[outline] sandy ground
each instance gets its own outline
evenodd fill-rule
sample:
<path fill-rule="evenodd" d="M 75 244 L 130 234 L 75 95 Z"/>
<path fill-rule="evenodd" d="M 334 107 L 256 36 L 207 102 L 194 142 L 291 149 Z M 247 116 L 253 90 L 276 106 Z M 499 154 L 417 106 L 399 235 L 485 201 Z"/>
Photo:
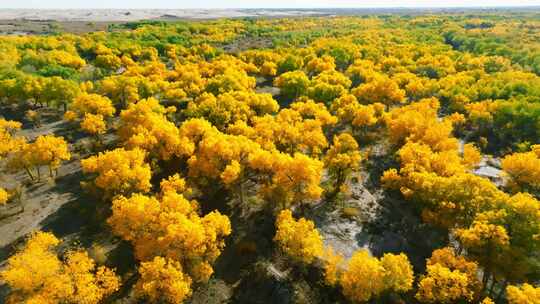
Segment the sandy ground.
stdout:
<path fill-rule="evenodd" d="M 44 167 L 41 169 L 42 179 L 38 182 L 30 180 L 23 169 L 13 173 L 3 169 L 0 175 L 0 186 L 9 189 L 20 188 L 22 195 L 20 203 L 10 203 L 0 208 L 0 261 L 9 256 L 24 237 L 30 233 L 37 230 L 53 231 L 58 237 L 68 237 L 74 234 L 80 234 L 92 219 L 93 198 L 85 195 L 79 183 L 83 175 L 81 171 L 80 159 L 87 156 L 88 152 L 80 153 L 77 147 L 82 145 L 87 139 L 72 131 L 72 127 L 61 121 L 61 111 L 49 109 L 39 109 L 43 122 L 41 126 L 35 127 L 25 123 L 17 135 L 32 140 L 41 135 L 52 134 L 65 137 L 70 143 L 70 149 L 72 153 L 72 159 L 62 163 L 55 179 L 49 178 L 48 169 Z M 23 121 L 22 115 L 23 111 L 18 111 L 5 107 L 0 107 L 0 113 L 8 119 Z"/>
<path fill-rule="evenodd" d="M 402 7 L 384 8 L 337 8 L 315 9 L 67 9 L 63 10 L 55 9 L 40 10 L 36 9 L 7 9 L 1 8 L 2 3 L 0 1 L 0 20 L 64 21 L 109 22 L 125 22 L 152 19 L 205 19 L 251 17 L 289 17 L 326 15 L 324 16 L 341 15 L 391 14 L 405 14 L 409 15 L 437 13 L 461 13 L 474 11 L 478 13 L 485 12 L 507 11 L 520 12 L 533 12 L 539 10 L 540 6 L 508 7 L 490 7 L 446 8 L 442 7 L 436 8 L 406 8 Z"/>
<path fill-rule="evenodd" d="M 146 10 L 138 9 L 94 9 L 83 10 L 77 9 L 55 10 L 8 9 L 0 9 L 0 20 L 18 20 L 22 19 L 29 20 L 81 21 L 95 22 L 120 21 L 134 21 L 150 19 L 205 19 L 224 18 L 247 17 L 299 16 L 304 15 L 319 15 L 324 13 L 315 11 L 303 10 L 275 10 L 253 9 L 248 10 L 234 9 L 191 10 L 171 9 L 150 9 Z"/>

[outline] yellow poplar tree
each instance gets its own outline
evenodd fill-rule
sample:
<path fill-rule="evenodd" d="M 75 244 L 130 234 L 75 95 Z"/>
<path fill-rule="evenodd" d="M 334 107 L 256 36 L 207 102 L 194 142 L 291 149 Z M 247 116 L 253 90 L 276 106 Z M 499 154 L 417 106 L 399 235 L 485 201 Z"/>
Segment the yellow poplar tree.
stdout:
<path fill-rule="evenodd" d="M 414 275 L 413 270 L 408 258 L 405 254 L 401 253 L 398 255 L 386 253 L 380 260 L 381 264 L 385 270 L 384 279 L 383 277 L 385 289 L 390 290 L 397 292 L 405 292 L 411 289 L 414 279 Z"/>
<path fill-rule="evenodd" d="M 276 233 L 274 240 L 282 251 L 294 260 L 300 262 L 307 264 L 313 263 L 314 259 L 322 255 L 323 251 L 323 244 L 322 239 L 313 222 L 304 218 L 296 220 L 292 217 L 292 212 L 288 209 L 287 209 L 280 212 L 276 220 Z"/>
<path fill-rule="evenodd" d="M 36 178 L 31 169 L 36 169 L 37 178 L 38 182 L 41 177 L 40 166 L 48 166 L 50 175 L 51 178 L 57 171 L 63 161 L 67 161 L 71 159 L 71 154 L 69 150 L 68 143 L 61 137 L 57 137 L 53 135 L 42 135 L 37 137 L 35 141 L 31 143 L 25 143 L 21 140 L 11 155 L 8 166 L 14 169 L 25 169 L 30 178 L 32 179 Z"/>
<path fill-rule="evenodd" d="M 307 93 L 307 90 L 310 85 L 310 81 L 306 74 L 302 71 L 293 71 L 282 74 L 274 80 L 274 85 L 281 89 L 281 94 L 289 98 L 296 98 L 303 95 Z"/>
<path fill-rule="evenodd" d="M 418 283 L 418 290 L 415 297 L 422 303 L 454 303 L 461 300 L 472 301 L 476 296 L 480 289 L 480 283 L 477 278 L 477 263 L 466 260 L 463 256 L 456 256 L 452 248 L 446 248 L 435 250 L 427 262 L 427 273 L 422 277 Z"/>
<path fill-rule="evenodd" d="M 414 278 L 412 267 L 406 255 L 402 253 L 398 255 L 390 254 L 386 254 L 380 259 L 373 257 L 365 250 L 360 250 L 355 252 L 347 264 L 343 265 L 340 258 L 329 259 L 330 265 L 337 261 L 340 263 L 341 270 L 335 270 L 335 265 L 330 268 L 334 272 L 326 270 L 326 278 L 329 283 L 336 280 L 342 288 L 344 295 L 353 302 L 366 302 L 373 298 L 377 298 L 382 293 L 388 291 L 399 293 L 407 291 L 411 289 Z M 330 281 L 328 279 L 330 274 Z"/>
<path fill-rule="evenodd" d="M 113 201 L 112 210 L 112 215 L 108 220 L 115 234 L 133 243 L 136 258 L 142 261 L 151 261 L 154 257 L 159 256 L 179 262 L 183 270 L 196 282 L 206 282 L 213 272 L 212 263 L 217 259 L 225 245 L 224 239 L 232 232 L 229 218 L 215 211 L 203 216 L 199 215 L 198 205 L 197 201 L 188 201 L 184 196 L 169 188 L 170 184 L 164 184 L 169 190 L 163 189 L 161 196 L 157 197 L 146 196 L 141 194 L 135 194 L 128 198 L 120 196 Z"/>
<path fill-rule="evenodd" d="M 44 232 L 37 232 L 29 238 L 24 248 L 8 259 L 5 269 L 0 272 L 0 277 L 11 289 L 6 303 L 81 303 L 96 304 L 106 297 L 119 289 L 120 282 L 114 271 L 103 266 L 96 267 L 95 263 L 84 250 L 67 251 L 65 263 L 59 259 L 56 250 L 60 242 L 53 234 Z"/>
<path fill-rule="evenodd" d="M 17 149 L 20 143 L 18 139 L 13 137 L 13 133 L 21 128 L 22 124 L 19 122 L 14 121 L 10 121 L 0 118 L 0 159 L 4 157 L 9 153 Z"/>
<path fill-rule="evenodd" d="M 324 159 L 325 167 L 326 167 L 331 178 L 334 182 L 332 191 L 329 196 L 332 197 L 340 191 L 351 174 L 359 169 L 360 167 L 361 156 L 357 142 L 349 133 L 342 133 L 334 137 L 333 144 L 327 152 Z"/>
<path fill-rule="evenodd" d="M 452 270 L 439 264 L 427 265 L 427 275 L 421 279 L 418 285 L 418 290 L 416 297 L 421 303 L 454 303 L 460 300 L 472 301 L 473 297 L 473 293 L 470 289 L 467 275 L 457 270 Z"/>
<path fill-rule="evenodd" d="M 516 153 L 505 156 L 501 162 L 502 168 L 509 178 L 510 184 L 514 188 L 527 190 L 529 188 L 536 191 L 540 190 L 540 173 L 538 169 L 540 165 L 540 145 L 533 145 L 531 151 L 523 153 Z"/>
<path fill-rule="evenodd" d="M 139 148 L 145 150 L 152 156 L 162 159 L 167 160 L 174 156 L 190 155 L 193 151 L 193 145 L 188 142 L 185 137 L 181 136 L 178 129 L 175 124 L 167 119 L 166 114 L 176 110 L 173 108 L 166 108 L 159 104 L 158 100 L 154 98 L 149 98 L 130 105 L 128 108 L 120 113 L 120 122 L 118 130 L 118 134 L 125 148 Z"/>
<path fill-rule="evenodd" d="M 346 297 L 355 302 L 365 302 L 378 295 L 385 289 L 384 283 L 385 273 L 384 267 L 383 267 L 378 259 L 370 256 L 366 250 L 360 250 L 355 253 L 348 262 L 346 269 L 343 273 L 340 280 L 340 284 Z"/>
<path fill-rule="evenodd" d="M 113 105 L 111 100 L 107 97 L 96 94 L 83 93 L 78 95 L 70 106 L 70 109 L 74 112 L 80 117 L 81 117 L 88 113 L 89 114 L 100 115 L 104 117 L 111 117 L 115 114 L 116 110 Z"/>
<path fill-rule="evenodd" d="M 351 90 L 351 93 L 357 97 L 360 103 L 367 104 L 378 102 L 389 106 L 406 102 L 405 91 L 399 88 L 398 84 L 393 80 L 386 76 L 375 76 L 372 80 L 357 87 Z"/>
<path fill-rule="evenodd" d="M 149 165 L 145 163 L 146 153 L 139 149 L 127 150 L 120 148 L 114 150 L 100 153 L 87 159 L 81 160 L 82 171 L 86 174 L 96 174 L 94 182 L 97 187 L 103 189 L 107 195 L 112 196 L 116 194 L 128 194 L 134 192 L 146 192 L 150 190 L 151 186 L 150 180 L 151 178 L 151 170 Z"/>
<path fill-rule="evenodd" d="M 192 294 L 191 286 L 192 282 L 191 278 L 182 272 L 182 267 L 179 262 L 161 257 L 156 257 L 152 260 L 147 262 L 142 262 L 138 269 L 140 277 L 135 287 L 135 291 L 138 296 L 147 299 L 153 303 L 158 303 L 162 302 L 171 303 L 181 303 Z"/>
<path fill-rule="evenodd" d="M 88 114 L 85 114 L 83 119 L 81 122 L 81 129 L 86 132 L 97 137 L 105 133 L 107 129 L 106 124 L 102 115 L 97 114 L 99 115 L 90 114 L 86 113 Z"/>
<path fill-rule="evenodd" d="M 540 303 L 540 287 L 536 287 L 526 283 L 520 286 L 515 286 L 511 285 L 506 288 L 507 299 L 509 304 L 536 304 Z"/>

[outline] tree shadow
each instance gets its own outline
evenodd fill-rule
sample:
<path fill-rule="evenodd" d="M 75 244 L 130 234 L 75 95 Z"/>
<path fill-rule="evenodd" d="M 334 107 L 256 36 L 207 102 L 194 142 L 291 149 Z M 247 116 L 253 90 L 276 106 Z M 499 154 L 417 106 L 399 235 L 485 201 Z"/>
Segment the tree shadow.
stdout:
<path fill-rule="evenodd" d="M 57 109 L 45 107 L 37 107 L 29 103 L 20 103 L 15 106 L 6 105 L 0 106 L 1 113 L 0 117 L 3 117 L 8 120 L 13 120 L 18 121 L 22 123 L 22 129 L 34 129 L 35 125 L 27 120 L 26 116 L 26 112 L 30 110 L 36 111 L 40 117 L 39 122 L 42 128 L 43 126 L 52 124 L 57 123 L 61 118 L 60 112 Z"/>
<path fill-rule="evenodd" d="M 228 237 L 226 246 L 214 266 L 216 277 L 223 280 L 229 284 L 233 284 L 241 278 L 242 274 L 241 272 L 258 260 L 270 258 L 273 250 L 273 245 L 274 227 L 273 216 L 268 214 L 267 210 L 263 209 L 245 215 L 233 214 L 229 216 L 233 229 L 232 234 Z"/>
<path fill-rule="evenodd" d="M 279 104 L 281 109 L 285 108 L 289 108 L 292 103 L 293 103 L 295 99 L 281 94 L 278 94 L 274 96 L 274 98 L 278 103 Z"/>
<path fill-rule="evenodd" d="M 380 179 L 385 171 L 392 168 L 399 168 L 399 164 L 397 160 L 392 156 L 388 153 L 379 151 L 379 153 L 374 153 L 370 155 L 364 167 L 368 174 L 365 184 L 366 188 L 371 191 L 375 191 L 381 189 L 381 183 Z M 382 150 L 386 148 L 380 144 L 376 149 Z"/>
<path fill-rule="evenodd" d="M 60 125 L 58 125 L 58 128 L 54 133 L 55 136 L 61 136 L 65 138 L 69 138 L 71 143 L 72 142 L 77 142 L 83 139 L 88 137 L 88 134 L 86 134 L 78 129 L 73 123 L 62 121 Z"/>
<path fill-rule="evenodd" d="M 419 212 L 414 206 L 412 202 L 404 200 L 399 193 L 384 192 L 384 196 L 379 201 L 379 206 L 373 216 L 365 225 L 367 232 L 371 237 L 369 244 L 369 248 L 374 256 L 381 256 L 385 253 L 405 253 L 416 271 L 424 271 L 426 258 L 430 257 L 433 250 L 445 245 L 448 239 L 448 235 L 447 231 L 435 228 L 423 222 Z M 359 244 L 365 244 L 365 239 L 359 238 Z"/>
<path fill-rule="evenodd" d="M 55 193 L 60 196 L 65 195 L 72 195 L 73 199 L 69 200 L 53 213 L 49 215 L 40 223 L 45 231 L 51 231 L 58 237 L 63 237 L 74 234 L 80 235 L 79 240 L 83 246 L 88 247 L 91 243 L 91 236 L 102 230 L 103 223 L 99 218 L 98 205 L 94 198 L 84 192 L 80 185 L 83 175 L 82 170 L 77 170 L 65 175 L 56 178 L 55 186 L 50 189 L 50 193 Z"/>
<path fill-rule="evenodd" d="M 280 282 L 270 277 L 263 270 L 253 269 L 248 272 L 247 277 L 243 279 L 237 287 L 233 290 L 232 303 L 258 304 L 281 303 L 283 304 L 292 303 L 294 291 L 290 283 L 288 282 Z"/>

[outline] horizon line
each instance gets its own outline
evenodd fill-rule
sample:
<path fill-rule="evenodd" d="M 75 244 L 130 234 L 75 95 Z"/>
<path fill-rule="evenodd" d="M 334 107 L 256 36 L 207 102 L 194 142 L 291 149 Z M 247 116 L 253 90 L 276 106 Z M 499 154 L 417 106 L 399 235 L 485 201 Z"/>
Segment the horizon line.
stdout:
<path fill-rule="evenodd" d="M 354 7 L 201 7 L 179 8 L 134 7 L 102 7 L 96 8 L 88 7 L 78 7 L 62 8 L 58 7 L 40 8 L 16 7 L 0 7 L 0 9 L 27 10 L 214 10 L 257 9 L 280 10 L 300 9 L 304 10 L 315 9 L 433 9 L 456 8 L 474 8 L 478 9 L 489 8 L 540 8 L 540 4 L 534 5 L 526 4 L 524 5 L 481 5 L 467 6 L 469 5 L 447 6 L 376 6 Z"/>

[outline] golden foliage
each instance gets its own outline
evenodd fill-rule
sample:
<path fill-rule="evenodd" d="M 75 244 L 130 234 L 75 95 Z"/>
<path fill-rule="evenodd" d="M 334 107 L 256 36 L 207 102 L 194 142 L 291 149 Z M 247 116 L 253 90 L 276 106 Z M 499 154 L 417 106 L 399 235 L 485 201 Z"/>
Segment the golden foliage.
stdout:
<path fill-rule="evenodd" d="M 236 91 L 249 91 L 255 88 L 256 82 L 255 78 L 250 76 L 243 70 L 230 67 L 226 67 L 223 71 L 209 79 L 206 88 L 207 91 L 216 95 L 229 92 Z M 213 66 L 212 69 L 216 69 Z"/>
<path fill-rule="evenodd" d="M 180 262 L 183 268 L 194 281 L 207 281 L 213 272 L 211 265 L 218 257 L 225 244 L 223 239 L 231 233 L 231 227 L 228 217 L 214 211 L 202 217 L 199 214 L 197 202 L 187 200 L 183 195 L 173 191 L 163 191 L 159 198 L 139 194 L 135 194 L 128 198 L 121 196 L 114 199 L 112 207 L 112 215 L 108 220 L 115 234 L 134 244 L 136 258 L 142 261 L 149 261 L 158 256 Z"/>
<path fill-rule="evenodd" d="M 35 161 L 34 160 L 33 164 L 38 165 L 47 165 L 54 169 L 59 167 L 62 161 L 70 160 L 71 156 L 69 150 L 68 145 L 65 140 L 61 137 L 56 137 L 52 135 L 38 136 L 35 141 L 30 145 L 30 150 L 28 154 L 31 154 Z"/>
<path fill-rule="evenodd" d="M 183 193 L 184 195 L 189 194 L 191 193 L 191 189 L 187 186 L 186 181 L 182 178 L 181 178 L 179 174 L 175 174 L 165 179 L 160 182 L 160 186 L 161 194 L 163 195 L 168 192 L 172 192 Z"/>
<path fill-rule="evenodd" d="M 384 110 L 384 105 L 380 103 L 376 103 L 365 105 L 360 104 L 355 96 L 350 94 L 344 94 L 333 102 L 331 106 L 331 111 L 338 117 L 340 122 L 344 124 L 351 124 L 355 127 L 364 128 L 375 125 L 378 122 L 381 115 Z"/>
<path fill-rule="evenodd" d="M 274 80 L 274 86 L 281 88 L 281 94 L 290 98 L 296 98 L 306 94 L 307 90 L 310 85 L 310 80 L 307 76 L 303 71 L 293 71 L 282 74 Z"/>
<path fill-rule="evenodd" d="M 188 155 L 192 153 L 193 147 L 185 138 L 180 136 L 178 129 L 173 123 L 169 121 L 165 115 L 169 112 L 174 110 L 174 108 L 166 108 L 160 105 L 157 99 L 153 98 L 142 100 L 135 104 L 131 104 L 128 108 L 120 113 L 120 125 L 118 128 L 118 135 L 126 148 L 139 148 L 145 150 L 152 155 L 166 160 L 174 156 Z"/>
<path fill-rule="evenodd" d="M 468 143 L 470 144 L 465 144 L 463 147 L 463 161 L 465 165 L 469 168 L 473 168 L 477 166 L 481 160 L 482 159 L 482 155 L 480 151 L 472 144 Z"/>
<path fill-rule="evenodd" d="M 299 205 L 307 201 L 319 199 L 323 191 L 320 185 L 323 166 L 322 162 L 300 153 L 296 153 L 292 156 L 286 154 L 261 150 L 250 157 L 249 161 L 252 168 L 261 172 L 266 175 L 269 175 L 270 179 L 263 183 L 261 191 L 268 200 L 279 205 L 279 208 L 286 208 L 292 204 Z"/>
<path fill-rule="evenodd" d="M 340 254 L 335 252 L 332 247 L 327 247 L 324 251 L 322 257 L 324 262 L 325 278 L 325 283 L 331 286 L 335 286 L 339 281 L 339 276 L 341 272 L 345 267 L 345 261 L 344 257 Z"/>
<path fill-rule="evenodd" d="M 369 256 L 368 252 L 364 250 L 356 252 L 348 262 L 347 267 L 340 279 L 340 284 L 346 297 L 356 302 L 364 302 L 379 294 L 385 289 L 384 282 L 385 271 L 384 268 L 376 258 Z"/>
<path fill-rule="evenodd" d="M 81 123 L 81 129 L 86 132 L 93 135 L 100 135 L 105 133 L 107 129 L 106 124 L 104 120 L 102 115 L 97 115 L 86 113 Z"/>
<path fill-rule="evenodd" d="M 315 74 L 319 74 L 325 71 L 330 71 L 335 70 L 336 67 L 334 58 L 330 56 L 326 55 L 321 56 L 323 57 L 316 57 L 310 60 L 306 65 L 306 69 L 311 75 Z"/>
<path fill-rule="evenodd" d="M 153 303 L 161 302 L 172 303 L 181 303 L 191 295 L 191 286 L 192 282 L 191 278 L 182 272 L 182 267 L 179 262 L 161 257 L 156 257 L 152 260 L 147 262 L 142 262 L 139 268 L 140 277 L 135 287 L 136 294 L 140 297 L 144 297 Z"/>
<path fill-rule="evenodd" d="M 119 279 L 113 271 L 103 266 L 97 267 L 85 251 L 70 251 L 66 253 L 66 261 L 62 262 L 58 257 L 55 251 L 60 242 L 52 233 L 38 232 L 30 237 L 23 249 L 8 259 L 7 266 L 0 274 L 1 278 L 11 287 L 11 293 L 8 299 L 8 303 L 81 303 L 97 304 L 104 298 L 119 289 L 120 284 Z"/>
<path fill-rule="evenodd" d="M 460 300 L 472 301 L 479 289 L 480 284 L 477 278 L 477 264 L 469 261 L 460 256 L 456 256 L 451 248 L 445 248 L 436 250 L 432 253 L 432 257 L 427 260 L 427 272 L 420 280 L 418 284 L 418 290 L 415 297 L 422 303 L 453 303 Z"/>
<path fill-rule="evenodd" d="M 403 103 L 406 101 L 405 91 L 399 88 L 396 82 L 385 76 L 378 76 L 373 78 L 370 82 L 364 83 L 357 87 L 351 90 L 351 93 L 357 97 L 360 103 L 364 104 L 381 103 L 387 106 Z"/>
<path fill-rule="evenodd" d="M 465 248 L 482 248 L 486 250 L 495 250 L 499 247 L 503 248 L 509 245 L 509 237 L 505 228 L 499 225 L 490 223 L 493 217 L 500 217 L 500 215 L 480 214 L 475 220 L 469 228 L 465 229 L 456 229 L 456 235 Z"/>
<path fill-rule="evenodd" d="M 337 118 L 330 114 L 324 105 L 308 99 L 302 99 L 291 104 L 290 108 L 281 110 L 276 116 L 267 115 L 253 118 L 253 128 L 247 128 L 238 123 L 229 129 L 232 133 L 245 135 L 257 142 L 264 148 L 270 150 L 274 149 L 291 154 L 296 152 L 300 152 L 312 155 L 319 155 L 328 144 L 323 128 L 331 126 L 337 122 Z"/>
<path fill-rule="evenodd" d="M 536 304 L 540 303 L 540 288 L 532 286 L 532 285 L 526 283 L 520 286 L 513 286 L 511 285 L 506 288 L 507 299 L 510 304 Z"/>
<path fill-rule="evenodd" d="M 139 149 L 127 150 L 119 148 L 114 150 L 105 152 L 101 152 L 96 156 L 81 160 L 82 171 L 86 174 L 95 174 L 97 175 L 94 181 L 96 186 L 104 190 L 108 195 L 123 194 L 128 194 L 134 192 L 146 192 L 150 190 L 151 169 L 149 165 L 145 163 L 146 153 Z"/>
<path fill-rule="evenodd" d="M 89 114 L 100 115 L 104 117 L 111 117 L 115 114 L 116 110 L 113 105 L 110 99 L 104 96 L 96 94 L 82 93 L 76 97 L 71 105 L 71 110 L 78 114 L 79 117 Z"/>
<path fill-rule="evenodd" d="M 35 141 L 31 143 L 25 143 L 23 139 L 18 139 L 9 159 L 8 166 L 13 169 L 25 169 L 30 178 L 34 180 L 35 176 L 30 170 L 35 169 L 37 172 L 37 179 L 39 180 L 41 176 L 40 171 L 40 166 L 49 166 L 50 176 L 53 177 L 53 170 L 56 170 L 60 166 L 63 161 L 67 161 L 71 159 L 71 154 L 69 150 L 68 143 L 61 137 L 57 137 L 53 135 L 42 135 L 37 137 Z"/>
<path fill-rule="evenodd" d="M 388 113 L 385 119 L 389 134 L 389 138 L 392 143 L 396 145 L 401 145 L 406 141 L 423 143 L 427 145 L 434 151 L 457 150 L 458 143 L 456 139 L 451 136 L 452 128 L 451 120 L 439 121 L 437 114 L 440 106 L 439 101 L 435 98 L 423 99 L 419 101 L 403 107 L 394 109 Z"/>
<path fill-rule="evenodd" d="M 383 280 L 384 280 L 385 289 L 390 290 L 397 292 L 405 292 L 411 289 L 414 278 L 413 270 L 408 258 L 405 254 L 401 253 L 399 255 L 391 254 L 386 253 L 380 260 L 381 264 L 385 271 Z"/>
<path fill-rule="evenodd" d="M 195 147 L 195 151 L 187 160 L 189 171 L 189 176 L 211 180 L 219 178 L 227 187 L 233 188 L 244 183 L 247 176 L 256 176 L 260 178 L 261 186 L 259 192 L 269 200 L 282 208 L 286 207 L 293 203 L 300 204 L 307 200 L 314 200 L 319 198 L 322 192 L 320 185 L 323 163 L 319 161 L 301 153 L 294 153 L 292 156 L 275 150 L 270 146 L 268 151 L 262 148 L 258 143 L 241 135 L 231 135 L 222 133 L 205 120 L 197 119 L 192 119 L 183 123 L 180 129 L 180 133 L 191 141 Z M 250 130 L 247 126 L 243 125 L 244 130 Z M 237 123 L 235 129 L 241 126 Z M 270 120 L 270 116 L 265 116 Z"/>
<path fill-rule="evenodd" d="M 531 151 L 523 153 L 515 153 L 504 157 L 501 163 L 503 169 L 509 178 L 512 186 L 520 188 L 529 188 L 536 190 L 540 190 L 540 172 L 538 169 L 540 165 L 540 145 L 532 145 Z"/>
<path fill-rule="evenodd" d="M 349 133 L 342 133 L 334 137 L 333 144 L 326 153 L 324 160 L 325 168 L 327 169 L 330 176 L 334 181 L 334 191 L 338 191 L 345 183 L 351 174 L 352 173 L 359 170 L 360 166 L 361 156 L 358 145 L 354 138 Z"/>
<path fill-rule="evenodd" d="M 216 211 L 202 216 L 196 202 L 187 199 L 217 190 L 239 197 L 243 208 L 246 202 L 265 200 L 278 210 L 321 200 L 321 180 L 334 183 L 334 189 L 344 189 L 352 172 L 359 170 L 362 155 L 355 138 L 361 139 L 366 151 L 400 166 L 383 172 L 382 185 L 402 194 L 427 223 L 444 229 L 468 259 L 458 256 L 448 248 L 434 252 L 420 281 L 417 300 L 433 303 L 475 302 L 489 303 L 504 281 L 513 284 L 507 291 L 509 303 L 535 303 L 535 288 L 525 282 L 537 282 L 540 244 L 539 179 L 540 151 L 537 142 L 539 132 L 540 69 L 536 57 L 539 23 L 528 14 L 503 18 L 456 16 L 362 17 L 215 20 L 177 24 L 153 23 L 117 25 L 124 30 L 78 34 L 0 36 L 0 103 L 18 108 L 27 122 L 39 126 L 40 115 L 48 112 L 36 106 L 65 106 L 64 120 L 79 123 L 82 130 L 99 138 L 114 121 L 118 129 L 118 149 L 82 160 L 83 169 L 106 194 L 105 199 L 114 198 L 113 215 L 109 221 L 118 235 L 134 244 L 137 258 L 141 260 L 139 294 L 146 301 L 180 302 L 191 295 L 191 284 L 209 279 L 213 263 L 224 247 L 223 239 L 231 233 L 228 219 Z M 347 264 L 339 254 L 319 250 L 320 237 L 308 220 L 289 217 L 281 223 L 281 241 L 294 251 L 305 245 L 309 253 L 297 253 L 300 259 L 323 259 L 327 283 L 340 286 L 351 301 L 371 301 L 385 292 L 404 292 L 411 289 L 412 271 L 405 255 L 385 255 L 379 259 L 360 251 Z M 26 271 L 23 278 L 40 294 L 27 300 L 26 295 L 11 297 L 12 303 L 91 303 L 101 301 L 101 291 L 94 291 L 92 274 L 98 271 L 82 252 L 69 252 L 61 262 L 53 251 L 43 249 L 35 264 L 43 263 L 35 272 L 50 270 L 58 279 L 53 288 L 38 272 L 35 279 L 46 281 L 39 286 Z M 69 144 L 52 134 L 38 137 L 35 141 L 15 136 L 22 124 L 0 118 L 0 156 L 11 169 L 24 169 L 33 180 L 46 165 L 51 173 L 70 158 Z M 483 155 L 474 145 L 498 155 L 508 153 L 501 162 L 509 187 L 500 187 L 475 173 Z M 279 90 L 280 107 L 270 94 L 263 93 L 271 81 Z M 62 273 L 67 268 L 79 282 L 72 284 Z M 150 165 L 158 178 L 166 176 L 157 190 Z M 0 189 L 0 205 L 7 200 L 7 191 Z M 461 146 L 457 137 L 477 140 Z M 117 124 L 113 117 L 117 109 L 123 109 Z M 153 195 L 133 194 L 155 190 Z M 302 232 L 314 237 L 302 239 Z"/>
<path fill-rule="evenodd" d="M 310 86 L 307 91 L 308 96 L 319 102 L 323 102 L 329 105 L 337 98 L 348 92 L 348 90 L 351 85 L 351 81 L 343 74 L 334 70 L 327 70 L 314 77 L 311 81 Z"/>
<path fill-rule="evenodd" d="M 473 297 L 473 293 L 469 289 L 469 284 L 467 276 L 458 270 L 451 270 L 439 264 L 427 266 L 427 275 L 421 279 L 418 285 L 418 290 L 416 297 L 421 303 L 454 303 L 459 300 L 471 301 Z"/>
<path fill-rule="evenodd" d="M 0 187 L 0 205 L 4 205 L 8 202 L 9 198 L 9 194 L 5 189 Z"/>
<path fill-rule="evenodd" d="M 243 91 L 234 91 L 236 92 L 225 93 L 216 97 L 210 93 L 205 93 L 200 96 L 189 103 L 185 113 L 189 117 L 193 117 L 204 118 L 210 122 L 219 129 L 223 130 L 229 125 L 238 121 L 248 121 L 255 116 L 261 116 L 267 114 L 272 114 L 278 111 L 279 107 L 278 103 L 274 100 L 270 94 L 249 92 Z"/>
<path fill-rule="evenodd" d="M 360 303 L 365 302 L 378 297 L 384 292 L 389 291 L 399 293 L 405 292 L 411 290 L 414 277 L 412 267 L 407 256 L 402 253 L 398 255 L 392 254 L 386 254 L 380 259 L 370 256 L 369 252 L 365 250 L 356 251 L 348 262 L 344 263 L 344 258 L 340 255 L 334 253 L 332 248 L 327 248 L 322 258 L 324 263 L 326 283 L 333 286 L 339 283 L 345 296 L 351 301 Z"/>
<path fill-rule="evenodd" d="M 313 222 L 304 218 L 296 220 L 292 217 L 292 212 L 288 209 L 287 209 L 280 212 L 276 220 L 276 233 L 274 240 L 282 251 L 294 260 L 300 262 L 307 264 L 313 263 L 314 259 L 322 255 L 323 251 L 323 244 L 322 239 Z"/>
<path fill-rule="evenodd" d="M 350 134 L 346 133 L 342 133 L 334 137 L 333 144 L 327 152 L 325 158 L 325 166 L 331 170 L 343 170 L 350 169 L 354 171 L 359 169 L 361 157 L 358 145 L 356 141 Z"/>
<path fill-rule="evenodd" d="M 8 153 L 17 149 L 20 141 L 13 137 L 13 133 L 21 128 L 22 124 L 19 122 L 14 121 L 10 121 L 0 118 L 0 159 L 8 154 Z"/>
<path fill-rule="evenodd" d="M 65 112 L 63 116 L 63 120 L 65 120 L 67 122 L 72 122 L 76 120 L 77 120 L 78 116 L 76 112 L 69 110 Z"/>
<path fill-rule="evenodd" d="M 159 104 L 158 100 L 154 98 L 149 98 L 130 105 L 120 113 L 120 124 L 118 128 L 118 134 L 125 148 L 138 148 L 146 151 L 152 156 L 167 160 L 174 156 L 190 155 L 193 151 L 193 145 L 184 137 L 180 136 L 179 130 L 172 122 L 167 119 L 166 114 L 176 109 L 172 108 L 166 108 Z"/>

